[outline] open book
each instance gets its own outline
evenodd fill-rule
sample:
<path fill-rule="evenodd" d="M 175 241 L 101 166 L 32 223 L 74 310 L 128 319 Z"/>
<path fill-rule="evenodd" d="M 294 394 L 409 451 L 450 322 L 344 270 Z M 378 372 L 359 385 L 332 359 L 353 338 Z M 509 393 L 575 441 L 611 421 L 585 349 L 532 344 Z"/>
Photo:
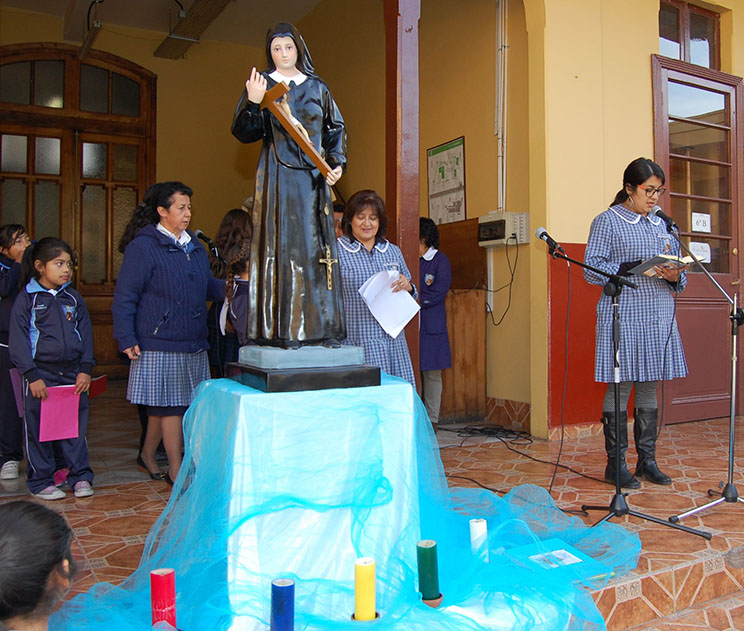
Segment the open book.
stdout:
<path fill-rule="evenodd" d="M 682 267 L 693 263 L 694 261 L 691 256 L 679 257 L 674 255 L 660 254 L 645 260 L 630 270 L 628 274 L 638 275 L 643 274 L 650 277 L 655 276 L 654 268 L 658 266 L 671 267 Z"/>

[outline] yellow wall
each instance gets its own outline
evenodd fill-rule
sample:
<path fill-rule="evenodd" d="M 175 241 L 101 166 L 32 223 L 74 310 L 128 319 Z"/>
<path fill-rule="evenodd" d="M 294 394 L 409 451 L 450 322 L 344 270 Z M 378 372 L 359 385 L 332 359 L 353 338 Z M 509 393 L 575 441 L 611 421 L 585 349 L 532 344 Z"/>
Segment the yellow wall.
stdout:
<path fill-rule="evenodd" d="M 420 207 L 422 216 L 428 216 L 426 149 L 461 136 L 465 136 L 466 200 L 467 219 L 476 218 L 498 208 L 497 165 L 498 146 L 495 125 L 497 3 L 470 0 L 454 3 L 447 0 L 423 0 L 420 25 Z M 529 311 L 529 272 L 528 246 L 519 246 L 519 256 L 509 311 L 500 326 L 496 327 L 488 320 L 487 395 L 493 397 L 529 401 L 529 322 L 523 315 Z M 507 210 L 517 212 L 529 211 L 526 88 L 526 38 L 521 0 L 509 0 L 509 87 Z M 494 286 L 498 287 L 510 282 L 505 248 L 494 248 L 488 251 L 493 260 Z M 507 290 L 493 296 L 494 317 L 498 320 L 508 305 Z M 510 246 L 509 253 L 513 263 L 517 254 L 516 248 Z"/>
<path fill-rule="evenodd" d="M 323 0 L 305 17 L 296 23 L 306 42 L 313 58 L 316 70 L 329 86 L 346 122 L 348 135 L 348 169 L 337 186 L 346 200 L 359 189 L 372 189 L 385 196 L 384 157 L 385 141 L 385 41 L 383 6 L 381 0 Z"/>

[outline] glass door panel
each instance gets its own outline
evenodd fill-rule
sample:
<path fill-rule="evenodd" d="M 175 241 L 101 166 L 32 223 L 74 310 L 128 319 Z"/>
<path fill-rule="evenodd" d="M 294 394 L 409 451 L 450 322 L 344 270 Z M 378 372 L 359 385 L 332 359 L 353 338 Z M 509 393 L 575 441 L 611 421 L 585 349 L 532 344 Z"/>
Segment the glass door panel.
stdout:
<path fill-rule="evenodd" d="M 730 94 L 671 80 L 668 83 L 668 114 L 669 147 L 668 184 L 670 190 L 672 215 L 679 225 L 684 240 L 698 257 L 707 261 L 706 266 L 712 273 L 731 274 L 732 241 L 734 230 L 732 213 L 733 185 L 733 153 L 732 132 L 729 126 L 731 109 Z"/>
<path fill-rule="evenodd" d="M 726 274 L 730 273 L 730 240 L 705 237 L 698 235 L 692 236 L 683 236 L 682 240 L 692 251 L 695 256 L 702 262 L 704 266 L 709 272 Z"/>
<path fill-rule="evenodd" d="M 677 82 L 671 81 L 668 84 L 668 115 L 674 117 L 693 119 L 700 122 L 722 125 L 729 125 L 729 119 L 727 101 L 728 95 Z"/>
<path fill-rule="evenodd" d="M 671 192 L 684 194 L 726 199 L 730 198 L 730 180 L 731 170 L 729 166 L 720 166 L 675 158 L 670 158 L 670 173 L 669 184 Z"/>
<path fill-rule="evenodd" d="M 84 283 L 89 284 L 97 284 L 106 282 L 106 189 L 102 186 L 88 185 L 83 188 L 82 201 L 82 239 L 81 276 Z"/>
<path fill-rule="evenodd" d="M 28 136 L 3 134 L 0 143 L 0 170 L 6 172 L 27 173 L 28 140 Z"/>
<path fill-rule="evenodd" d="M 61 144 L 61 139 L 57 138 L 37 137 L 35 149 L 35 172 L 41 174 L 45 174 L 60 175 Z"/>
<path fill-rule="evenodd" d="M 717 161 L 722 162 L 728 162 L 730 155 L 729 138 L 730 134 L 728 130 L 706 126 L 685 120 L 679 120 L 669 119 L 669 150 L 671 154 Z"/>
<path fill-rule="evenodd" d="M 687 197 L 672 197 L 671 203 L 672 213 L 682 232 L 699 232 L 720 235 L 732 235 L 731 216 L 731 203 L 692 199 Z"/>
<path fill-rule="evenodd" d="M 114 189 L 113 196 L 113 277 L 117 279 L 124 255 L 118 251 L 118 246 L 127 224 L 137 204 L 137 188 L 120 187 Z"/>
<path fill-rule="evenodd" d="M 60 231 L 60 186 L 58 182 L 46 181 L 38 181 L 34 187 L 34 229 L 33 234 L 35 239 L 38 239 L 49 236 L 59 237 Z"/>
<path fill-rule="evenodd" d="M 24 180 L 16 179 L 2 178 L 0 182 L 1 193 L 0 198 L 0 224 L 14 223 L 26 226 L 26 207 L 27 203 L 26 194 L 27 188 Z"/>

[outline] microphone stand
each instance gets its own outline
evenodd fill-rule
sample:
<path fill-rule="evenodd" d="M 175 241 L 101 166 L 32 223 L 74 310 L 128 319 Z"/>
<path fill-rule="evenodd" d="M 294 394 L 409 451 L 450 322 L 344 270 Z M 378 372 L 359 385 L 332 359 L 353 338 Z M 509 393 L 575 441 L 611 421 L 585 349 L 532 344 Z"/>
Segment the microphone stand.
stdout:
<path fill-rule="evenodd" d="M 613 367 L 613 386 L 615 421 L 615 492 L 608 506 L 582 505 L 582 511 L 597 510 L 606 510 L 607 514 L 592 526 L 596 526 L 614 517 L 629 515 L 699 536 L 709 540 L 713 534 L 694 529 L 675 522 L 669 521 L 630 509 L 626 500 L 627 493 L 623 493 L 620 480 L 621 462 L 621 454 L 619 437 L 620 433 L 620 396 L 619 392 L 620 374 L 619 354 L 620 332 L 619 297 L 624 287 L 637 288 L 636 284 L 626 278 L 614 274 L 610 274 L 587 264 L 571 258 L 564 253 L 557 252 L 556 248 L 549 246 L 549 254 L 555 259 L 561 259 L 594 272 L 608 279 L 603 291 L 607 295 L 612 297 L 613 317 Z"/>
<path fill-rule="evenodd" d="M 731 367 L 729 431 L 728 478 L 726 483 L 719 481 L 719 491 L 709 489 L 707 493 L 709 497 L 717 497 L 717 499 L 680 514 L 669 517 L 670 523 L 677 524 L 680 520 L 724 502 L 729 503 L 744 502 L 744 498 L 740 497 L 733 481 L 735 444 L 735 418 L 736 398 L 737 348 L 738 329 L 744 322 L 744 312 L 738 305 L 738 296 L 735 292 L 733 299 L 683 242 L 673 228 L 679 229 L 674 223 L 667 223 L 667 231 L 675 238 L 682 250 L 688 254 L 699 268 L 731 305 L 731 312 L 729 316 L 731 323 Z"/>

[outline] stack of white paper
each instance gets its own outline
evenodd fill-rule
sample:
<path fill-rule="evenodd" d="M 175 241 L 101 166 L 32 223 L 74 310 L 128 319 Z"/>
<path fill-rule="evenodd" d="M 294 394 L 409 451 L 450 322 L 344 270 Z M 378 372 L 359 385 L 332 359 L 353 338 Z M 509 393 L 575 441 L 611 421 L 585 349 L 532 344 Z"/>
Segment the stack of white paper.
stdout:
<path fill-rule="evenodd" d="M 371 312 L 380 325 L 391 337 L 396 338 L 407 324 L 421 308 L 407 291 L 392 292 L 392 283 L 399 277 L 399 272 L 394 270 L 380 271 L 368 279 L 358 290 Z"/>

